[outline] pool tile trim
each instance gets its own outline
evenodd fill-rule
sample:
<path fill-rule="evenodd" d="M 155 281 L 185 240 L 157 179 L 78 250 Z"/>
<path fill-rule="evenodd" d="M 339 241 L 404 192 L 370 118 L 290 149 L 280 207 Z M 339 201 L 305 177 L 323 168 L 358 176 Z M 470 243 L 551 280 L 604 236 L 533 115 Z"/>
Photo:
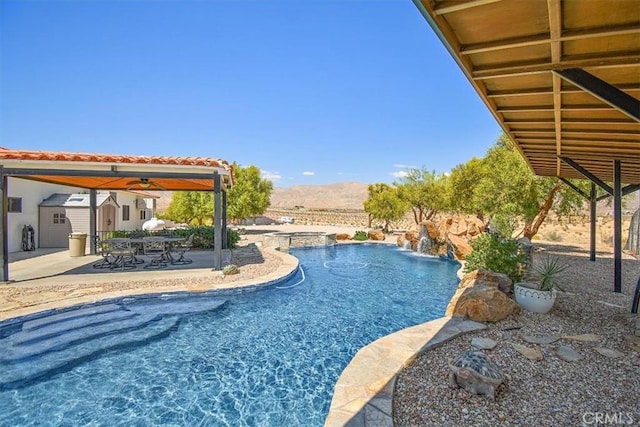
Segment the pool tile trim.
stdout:
<path fill-rule="evenodd" d="M 329 413 L 325 421 L 325 427 L 347 426 L 352 427 L 393 426 L 392 408 L 393 392 L 397 375 L 417 357 L 423 353 L 452 339 L 458 335 L 487 328 L 484 324 L 457 317 L 442 317 L 425 323 L 404 329 L 383 337 L 360 349 L 340 376 L 335 386 Z"/>

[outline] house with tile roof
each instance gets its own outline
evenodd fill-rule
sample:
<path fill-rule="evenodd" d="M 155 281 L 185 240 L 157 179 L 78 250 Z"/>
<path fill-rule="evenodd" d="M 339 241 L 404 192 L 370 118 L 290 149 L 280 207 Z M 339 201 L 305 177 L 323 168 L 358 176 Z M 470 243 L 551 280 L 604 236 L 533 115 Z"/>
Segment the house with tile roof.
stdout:
<path fill-rule="evenodd" d="M 71 232 L 90 234 L 90 195 L 88 191 L 76 188 L 27 180 L 8 178 L 8 185 L 8 252 L 22 251 L 22 230 L 24 226 L 32 225 L 34 232 L 35 248 L 68 248 L 68 237 Z M 134 230 L 141 229 L 144 222 L 155 216 L 155 200 L 157 196 L 140 191 L 99 191 L 96 196 L 97 234 L 117 230 Z"/>

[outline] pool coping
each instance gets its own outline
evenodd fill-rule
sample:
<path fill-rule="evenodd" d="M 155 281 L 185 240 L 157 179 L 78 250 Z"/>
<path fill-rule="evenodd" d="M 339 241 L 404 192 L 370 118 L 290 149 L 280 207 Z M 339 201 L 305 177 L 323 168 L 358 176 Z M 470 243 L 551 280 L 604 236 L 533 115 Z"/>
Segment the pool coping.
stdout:
<path fill-rule="evenodd" d="M 253 278 L 242 281 L 218 284 L 190 284 L 166 286 L 150 288 L 144 287 L 125 289 L 110 292 L 92 293 L 82 295 L 66 297 L 43 303 L 39 303 L 0 313 L 0 322 L 15 320 L 27 316 L 55 310 L 68 308 L 84 304 L 91 304 L 107 300 L 117 299 L 125 297 L 151 296 L 161 294 L 186 292 L 191 293 L 199 293 L 221 291 L 221 292 L 234 290 L 243 291 L 249 291 L 255 289 L 268 287 L 286 280 L 296 272 L 299 266 L 299 260 L 292 255 L 269 248 L 262 248 L 270 253 L 280 258 L 281 264 L 272 272 L 266 275 Z M 210 269 L 206 269 L 207 275 L 211 273 Z"/>
<path fill-rule="evenodd" d="M 382 426 L 393 426 L 392 404 L 395 381 L 400 372 L 422 354 L 462 334 L 487 328 L 484 324 L 458 317 L 443 317 L 401 330 L 381 338 L 360 349 L 342 372 L 334 387 L 334 392 L 329 412 L 325 420 L 325 427 L 347 426 L 351 427 Z"/>
<path fill-rule="evenodd" d="M 325 427 L 378 427 L 393 426 L 393 397 L 397 376 L 420 355 L 462 334 L 484 329 L 486 325 L 457 316 L 445 316 L 424 323 L 406 328 L 380 338 L 359 350 L 342 372 L 335 385 L 329 412 L 325 420 Z M 460 280 L 464 276 L 465 260 L 459 260 L 460 266 L 456 274 Z"/>

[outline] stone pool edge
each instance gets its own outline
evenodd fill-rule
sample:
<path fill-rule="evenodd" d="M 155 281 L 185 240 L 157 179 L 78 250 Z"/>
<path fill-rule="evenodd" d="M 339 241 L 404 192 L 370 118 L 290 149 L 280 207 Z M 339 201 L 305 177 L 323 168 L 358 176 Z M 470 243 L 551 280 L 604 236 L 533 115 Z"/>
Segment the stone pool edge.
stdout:
<path fill-rule="evenodd" d="M 154 288 L 143 287 L 117 291 L 83 295 L 75 297 L 58 299 L 45 303 L 35 304 L 4 312 L 0 312 L 0 322 L 11 320 L 52 310 L 62 309 L 84 304 L 91 304 L 118 298 L 182 292 L 199 293 L 210 291 L 249 290 L 271 286 L 287 279 L 295 273 L 299 265 L 299 260 L 292 255 L 269 248 L 263 248 L 280 258 L 282 263 L 275 271 L 267 275 L 257 277 L 243 281 L 233 282 L 226 284 L 215 284 L 209 285 L 205 284 L 158 287 Z"/>
<path fill-rule="evenodd" d="M 487 325 L 457 317 L 442 317 L 418 325 L 406 328 L 381 338 L 360 349 L 342 372 L 335 386 L 331 405 L 325 421 L 325 427 L 349 426 L 353 427 L 378 426 L 393 426 L 392 409 L 393 392 L 397 375 L 420 355 L 464 333 L 485 329 Z"/>

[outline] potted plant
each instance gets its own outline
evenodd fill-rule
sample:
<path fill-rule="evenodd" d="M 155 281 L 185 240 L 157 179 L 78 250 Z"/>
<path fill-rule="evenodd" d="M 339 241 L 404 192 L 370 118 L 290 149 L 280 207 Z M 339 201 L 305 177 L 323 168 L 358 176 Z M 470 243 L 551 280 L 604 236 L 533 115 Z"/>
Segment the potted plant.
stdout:
<path fill-rule="evenodd" d="M 540 313 L 546 313 L 552 308 L 556 298 L 556 290 L 562 290 L 558 283 L 558 275 L 567 269 L 568 265 L 561 263 L 558 258 L 549 256 L 542 259 L 540 263 L 535 263 L 532 267 L 532 271 L 529 282 L 519 282 L 514 285 L 514 293 L 516 302 L 523 308 L 529 311 Z"/>

